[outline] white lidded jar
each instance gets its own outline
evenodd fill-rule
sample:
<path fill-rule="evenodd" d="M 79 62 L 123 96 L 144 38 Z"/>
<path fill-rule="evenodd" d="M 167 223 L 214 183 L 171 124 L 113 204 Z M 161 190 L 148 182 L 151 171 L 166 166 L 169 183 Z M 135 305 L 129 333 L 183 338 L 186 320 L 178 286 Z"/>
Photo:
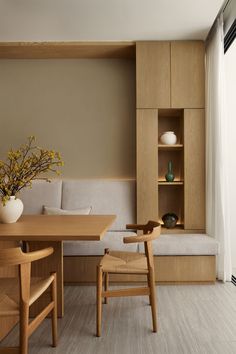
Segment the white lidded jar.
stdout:
<path fill-rule="evenodd" d="M 14 223 L 18 220 L 21 215 L 23 211 L 23 205 L 22 201 L 14 196 L 10 196 L 10 199 L 5 202 L 5 204 L 4 206 L 2 201 L 0 201 L 0 222 L 3 223 Z"/>
<path fill-rule="evenodd" d="M 162 134 L 160 138 L 160 142 L 165 145 L 172 145 L 176 144 L 177 140 L 177 138 L 174 132 L 172 131 L 167 131 Z"/>

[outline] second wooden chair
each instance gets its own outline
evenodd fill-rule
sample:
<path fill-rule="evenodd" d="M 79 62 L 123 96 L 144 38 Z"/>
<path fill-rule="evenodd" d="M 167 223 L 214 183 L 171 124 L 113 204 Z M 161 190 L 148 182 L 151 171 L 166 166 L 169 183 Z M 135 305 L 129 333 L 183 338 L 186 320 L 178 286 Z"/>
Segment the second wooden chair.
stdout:
<path fill-rule="evenodd" d="M 146 225 L 127 225 L 126 228 L 144 231 L 142 235 L 124 237 L 123 242 L 126 243 L 133 243 L 144 242 L 145 254 L 126 252 L 112 251 L 106 250 L 105 254 L 97 268 L 97 336 L 101 336 L 102 301 L 103 297 L 106 304 L 108 296 L 109 297 L 134 296 L 147 295 L 149 296 L 152 313 L 153 328 L 153 332 L 157 331 L 156 305 L 155 284 L 154 264 L 152 248 L 152 240 L 156 239 L 160 234 L 161 227 L 159 223 L 150 220 Z M 108 278 L 109 274 L 143 274 L 147 276 L 147 287 L 111 290 L 108 289 Z M 104 277 L 104 290 L 102 289 L 103 279 Z"/>

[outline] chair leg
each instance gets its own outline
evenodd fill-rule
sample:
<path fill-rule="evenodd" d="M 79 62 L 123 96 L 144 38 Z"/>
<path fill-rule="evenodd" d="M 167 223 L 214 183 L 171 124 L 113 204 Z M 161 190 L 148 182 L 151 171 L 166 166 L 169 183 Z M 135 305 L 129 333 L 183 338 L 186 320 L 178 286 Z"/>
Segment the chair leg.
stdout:
<path fill-rule="evenodd" d="M 52 300 L 54 303 L 54 307 L 51 314 L 52 332 L 52 346 L 55 347 L 57 346 L 57 274 L 55 273 L 53 273 L 54 279 L 51 285 L 51 296 Z"/>
<path fill-rule="evenodd" d="M 97 266 L 97 334 L 96 332 L 97 337 L 100 337 L 101 335 L 101 328 L 102 310 L 102 270 L 101 266 Z"/>
<path fill-rule="evenodd" d="M 157 316 L 156 311 L 157 313 L 156 303 L 156 299 L 155 282 L 154 272 L 151 268 L 149 275 L 150 287 L 150 294 L 151 308 L 152 314 L 153 328 L 153 332 L 157 332 Z"/>
<path fill-rule="evenodd" d="M 105 279 L 104 280 L 104 290 L 106 291 L 108 290 L 109 282 L 109 273 L 106 272 L 104 275 Z M 106 296 L 104 299 L 104 303 L 106 304 L 108 303 L 108 299 Z"/>
<path fill-rule="evenodd" d="M 28 332 L 29 314 L 29 305 L 24 303 L 20 305 L 20 354 L 28 354 L 28 338 L 29 340 Z"/>
<path fill-rule="evenodd" d="M 147 281 L 149 289 L 151 287 L 150 282 L 150 277 L 148 272 L 147 277 Z M 149 304 L 151 307 L 151 295 L 149 295 Z"/>
<path fill-rule="evenodd" d="M 109 280 L 109 275 L 108 273 L 104 273 L 104 289 L 105 291 L 108 290 Z M 105 248 L 104 253 L 105 254 L 109 254 L 109 248 Z M 108 303 L 108 299 L 106 296 L 104 299 L 104 304 L 107 304 Z"/>

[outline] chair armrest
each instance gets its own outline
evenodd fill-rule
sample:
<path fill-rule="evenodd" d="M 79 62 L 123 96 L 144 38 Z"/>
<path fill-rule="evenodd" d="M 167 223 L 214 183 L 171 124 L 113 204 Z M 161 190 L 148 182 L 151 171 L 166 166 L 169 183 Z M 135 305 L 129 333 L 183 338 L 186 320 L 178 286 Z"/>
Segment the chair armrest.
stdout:
<path fill-rule="evenodd" d="M 143 232 L 146 233 L 148 232 L 146 231 L 150 231 L 154 228 L 160 225 L 158 222 L 154 221 L 151 221 L 151 220 L 146 223 L 148 224 L 128 224 L 126 225 L 126 229 L 141 230 L 145 231 Z"/>
<path fill-rule="evenodd" d="M 138 235 L 140 236 L 136 235 L 138 236 L 128 236 L 123 238 L 123 242 L 126 243 L 137 243 L 142 242 L 149 241 L 153 238 L 149 236 L 151 235 Z"/>
<path fill-rule="evenodd" d="M 160 223 L 154 221 L 150 221 L 145 225 L 141 225 L 129 224 L 127 225 L 127 229 L 132 228 L 132 229 L 136 228 L 138 230 L 143 229 L 144 233 L 142 235 L 128 236 L 123 238 L 123 242 L 126 243 L 134 243 L 150 241 L 156 239 L 159 235 L 160 237 L 161 227 Z"/>
<path fill-rule="evenodd" d="M 147 225 L 133 224 L 127 224 L 126 227 L 126 229 L 140 230 L 144 230 L 146 226 Z"/>
<path fill-rule="evenodd" d="M 53 248 L 51 247 L 44 249 L 27 253 L 23 252 L 22 251 L 20 247 L 15 248 L 1 249 L 0 250 L 0 267 L 3 267 L 17 265 L 27 263 L 41 259 L 46 257 L 50 255 L 54 252 Z"/>
<path fill-rule="evenodd" d="M 40 250 L 27 253 L 23 253 L 25 257 L 25 262 L 31 262 L 36 261 L 40 259 L 45 258 L 52 254 L 54 251 L 55 250 L 51 247 L 47 247 L 49 248 L 42 249 Z"/>

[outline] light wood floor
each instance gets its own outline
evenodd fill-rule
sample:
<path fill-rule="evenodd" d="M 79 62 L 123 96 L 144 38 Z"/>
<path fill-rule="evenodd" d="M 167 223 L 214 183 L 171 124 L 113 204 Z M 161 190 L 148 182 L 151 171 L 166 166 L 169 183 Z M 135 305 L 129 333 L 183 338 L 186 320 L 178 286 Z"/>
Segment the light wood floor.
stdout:
<path fill-rule="evenodd" d="M 224 284 L 218 283 L 214 285 L 168 285 L 161 285 L 157 287 L 158 293 L 159 319 L 159 330 L 157 334 L 151 333 L 151 320 L 150 307 L 147 303 L 147 299 L 142 297 L 109 299 L 109 304 L 103 306 L 103 320 L 102 337 L 97 339 L 94 335 L 95 331 L 95 286 L 69 286 L 65 288 L 65 317 L 59 321 L 59 334 L 60 338 L 58 347 L 54 349 L 50 347 L 51 340 L 50 323 L 48 319 L 30 338 L 30 354 L 139 354 L 189 354 L 193 353 L 210 354 L 236 354 L 236 286 L 230 283 Z M 17 327 L 1 344 L 7 345 L 16 343 L 17 334 Z"/>

